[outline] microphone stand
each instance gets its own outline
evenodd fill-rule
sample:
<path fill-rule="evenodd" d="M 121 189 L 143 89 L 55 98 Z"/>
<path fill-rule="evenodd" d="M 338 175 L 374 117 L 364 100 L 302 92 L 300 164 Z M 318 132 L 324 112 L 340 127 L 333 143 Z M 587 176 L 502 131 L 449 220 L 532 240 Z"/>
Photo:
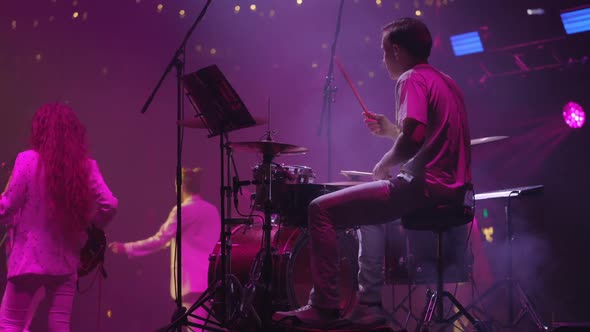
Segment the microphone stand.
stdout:
<path fill-rule="evenodd" d="M 172 71 L 172 67 L 176 69 L 177 89 L 177 155 L 176 178 L 176 188 L 177 195 L 176 199 L 177 207 L 176 251 L 176 298 L 177 310 L 174 314 L 172 320 L 174 321 L 177 317 L 182 315 L 187 309 L 183 307 L 182 296 L 181 245 L 182 213 L 181 205 L 182 203 L 182 166 L 181 162 L 182 158 L 182 136 L 183 130 L 179 123 L 182 118 L 182 99 L 183 93 L 182 82 L 182 78 L 184 71 L 184 56 L 187 42 L 198 25 L 204 17 L 212 0 L 208 0 L 191 27 L 187 32 L 183 40 L 170 61 L 160 79 L 145 103 L 141 110 L 142 115 L 146 112 L 167 75 Z M 177 325 L 177 331 L 181 332 L 181 325 Z"/>
<path fill-rule="evenodd" d="M 318 136 L 321 136 L 324 125 L 324 118 L 326 118 L 326 130 L 328 149 L 328 182 L 331 182 L 332 176 L 332 126 L 331 122 L 332 112 L 332 104 L 335 102 L 334 95 L 337 90 L 337 88 L 333 86 L 334 76 L 333 78 L 334 64 L 334 60 L 336 51 L 336 47 L 340 31 L 340 30 L 344 0 L 340 1 L 337 19 L 336 30 L 331 49 L 330 61 L 324 89 L 324 95 L 322 109 L 320 117 L 320 124 L 318 130 Z"/>

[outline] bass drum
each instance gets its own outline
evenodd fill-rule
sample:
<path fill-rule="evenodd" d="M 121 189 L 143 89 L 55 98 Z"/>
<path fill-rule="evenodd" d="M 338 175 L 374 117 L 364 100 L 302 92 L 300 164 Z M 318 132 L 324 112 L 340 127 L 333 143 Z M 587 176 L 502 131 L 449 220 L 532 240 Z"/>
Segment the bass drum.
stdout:
<path fill-rule="evenodd" d="M 273 282 L 272 301 L 273 311 L 283 311 L 295 309 L 307 304 L 309 294 L 313 284 L 311 279 L 309 241 L 309 236 L 304 228 L 280 226 L 273 225 L 271 233 Z M 260 294 L 262 290 L 262 280 L 251 280 L 250 276 L 256 277 L 261 275 L 261 263 L 256 260 L 262 244 L 262 224 L 248 226 L 242 224 L 233 230 L 232 235 L 231 272 L 239 280 L 242 287 L 232 287 L 234 293 L 231 297 L 234 302 L 234 306 L 244 307 L 244 303 L 239 303 L 245 298 L 252 298 L 252 304 L 258 315 L 261 316 Z M 343 314 L 349 313 L 354 304 L 358 284 L 357 280 L 358 268 L 357 258 L 358 252 L 358 244 L 355 231 L 339 232 L 339 242 L 341 250 L 340 267 L 340 290 L 341 300 L 340 307 Z M 210 257 L 209 274 L 209 283 L 218 281 L 221 275 L 220 243 L 218 243 Z M 223 309 L 222 301 L 223 295 L 216 294 L 212 308 L 215 318 L 220 319 L 220 314 Z M 253 295 L 247 295 L 248 290 L 243 287 L 257 284 Z"/>

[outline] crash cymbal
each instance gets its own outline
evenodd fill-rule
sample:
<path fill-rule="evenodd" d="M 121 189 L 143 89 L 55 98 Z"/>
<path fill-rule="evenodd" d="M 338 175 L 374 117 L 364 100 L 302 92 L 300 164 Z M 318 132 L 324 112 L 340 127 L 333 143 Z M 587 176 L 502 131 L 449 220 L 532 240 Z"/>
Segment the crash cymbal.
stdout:
<path fill-rule="evenodd" d="M 233 142 L 228 144 L 232 149 L 250 152 L 254 152 L 264 154 L 274 155 L 283 154 L 301 154 L 307 152 L 307 148 L 302 147 L 290 144 L 276 142 L 274 141 L 262 140 L 264 141 L 238 142 Z"/>
<path fill-rule="evenodd" d="M 496 141 L 505 139 L 509 137 L 510 136 L 489 136 L 491 137 L 486 137 L 474 139 L 471 140 L 471 144 L 472 146 L 482 144 Z"/>
<path fill-rule="evenodd" d="M 204 119 L 203 118 L 202 120 L 200 116 L 197 116 L 197 117 L 189 119 L 184 119 L 176 122 L 180 125 L 180 126 L 189 128 L 200 129 L 208 129 L 205 125 Z M 256 123 L 254 126 L 257 126 L 262 125 L 267 123 L 267 120 L 264 118 L 256 116 L 252 116 Z"/>

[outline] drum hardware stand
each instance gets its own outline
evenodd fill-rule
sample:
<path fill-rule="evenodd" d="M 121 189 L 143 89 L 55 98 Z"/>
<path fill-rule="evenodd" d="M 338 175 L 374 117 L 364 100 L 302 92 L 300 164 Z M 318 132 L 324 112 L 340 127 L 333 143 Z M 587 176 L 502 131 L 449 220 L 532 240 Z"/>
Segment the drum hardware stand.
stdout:
<path fill-rule="evenodd" d="M 265 166 L 269 176 L 268 185 L 268 198 L 265 204 L 264 212 L 263 235 L 263 246 L 262 250 L 263 254 L 262 278 L 264 285 L 263 294 L 262 313 L 261 317 L 262 323 L 261 327 L 263 331 L 270 330 L 272 317 L 272 259 L 271 236 L 272 225 L 271 220 L 272 194 L 272 160 L 274 156 L 269 153 L 264 153 L 263 158 L 263 163 Z"/>
<path fill-rule="evenodd" d="M 407 331 L 407 327 L 409 323 L 410 319 L 412 319 L 417 322 L 419 321 L 420 317 L 418 317 L 413 313 L 412 304 L 412 297 L 417 288 L 415 284 L 408 282 L 408 293 L 401 299 L 399 303 L 393 302 L 393 306 L 391 316 L 391 322 L 396 328 L 400 328 L 402 332 L 403 331 Z M 403 323 L 395 319 L 395 315 L 400 309 L 407 313 L 405 320 Z M 395 291 L 394 290 L 395 285 L 391 283 L 392 291 L 392 299 L 396 299 L 393 295 Z M 408 306 L 406 306 L 405 302 L 408 302 Z"/>
<path fill-rule="evenodd" d="M 414 270 L 415 258 L 411 251 L 410 240 L 408 234 L 404 234 L 406 251 L 405 264 L 408 272 L 407 281 L 408 285 L 407 290 L 407 294 L 401 299 L 399 303 L 395 304 L 395 288 L 396 282 L 393 276 L 391 276 L 389 267 L 387 267 L 386 283 L 391 285 L 392 306 L 391 319 L 392 324 L 401 329 L 400 331 L 407 331 L 407 329 L 410 319 L 418 322 L 420 318 L 414 315 L 412 307 L 412 295 L 417 289 L 417 288 Z M 391 228 L 396 226 L 398 223 L 391 223 L 386 226 L 386 238 L 385 240 L 386 246 L 393 243 L 393 239 L 391 239 Z M 395 319 L 395 315 L 400 309 L 407 313 L 405 320 L 403 323 Z M 387 248 L 388 253 L 394 249 Z M 406 301 L 409 304 L 406 306 Z"/>
<path fill-rule="evenodd" d="M 263 240 L 263 244 L 251 268 L 248 284 L 245 291 L 246 295 L 242 304 L 247 306 L 246 310 L 251 311 L 262 332 L 271 330 L 272 320 L 272 250 L 271 242 L 272 220 L 272 185 L 273 181 L 272 176 L 272 160 L 276 155 L 270 151 L 263 151 L 263 170 L 267 173 L 268 181 L 264 184 L 268 186 L 268 194 L 264 202 L 264 220 L 262 228 Z M 252 307 L 252 304 L 257 286 L 261 286 L 262 290 L 262 300 L 261 313 L 258 315 Z M 267 133 L 266 141 L 272 141 L 272 133 L 269 126 Z M 262 276 L 262 283 L 258 282 Z"/>
<path fill-rule="evenodd" d="M 536 311 L 532 302 L 522 287 L 519 281 L 513 278 L 513 270 L 512 243 L 514 239 L 511 211 L 511 198 L 518 197 L 527 194 L 534 194 L 543 190 L 543 186 L 526 187 L 510 189 L 503 192 L 497 192 L 497 196 L 490 195 L 489 197 L 483 196 L 489 194 L 481 194 L 480 199 L 502 197 L 506 197 L 505 215 L 506 219 L 507 241 L 507 245 L 506 274 L 503 280 L 498 281 L 487 290 L 471 304 L 465 308 L 469 310 L 499 289 L 506 287 L 508 292 L 508 303 L 507 307 L 508 313 L 508 323 L 502 327 L 513 328 L 517 327 L 521 320 L 528 314 L 530 318 L 537 327 L 539 331 L 549 331 L 549 327 L 544 324 L 540 316 Z M 520 310 L 515 318 L 514 311 L 514 291 L 516 291 L 520 302 Z"/>
<path fill-rule="evenodd" d="M 337 90 L 337 87 L 333 86 L 334 80 L 334 60 L 336 53 L 336 48 L 340 30 L 344 0 L 341 0 L 339 6 L 335 33 L 333 42 L 331 48 L 329 67 L 323 92 L 324 92 L 322 109 L 320 117 L 320 124 L 317 132 L 318 136 L 321 136 L 324 125 L 324 118 L 325 118 L 327 142 L 328 152 L 327 151 L 328 161 L 328 182 L 332 182 L 332 122 L 332 105 L 335 100 L 334 96 Z"/>
<path fill-rule="evenodd" d="M 228 133 L 222 130 L 219 134 L 220 164 L 220 177 L 221 188 L 220 192 L 221 198 L 220 212 L 222 225 L 220 253 L 221 259 L 221 278 L 210 284 L 209 286 L 191 307 L 175 314 L 172 323 L 159 331 L 163 332 L 168 331 L 172 331 L 173 328 L 183 326 L 190 326 L 210 331 L 228 331 L 223 327 L 229 325 L 235 314 L 232 301 L 232 296 L 236 291 L 236 287 L 238 292 L 242 289 L 241 284 L 237 277 L 231 274 L 231 235 L 232 225 L 247 223 L 240 219 L 231 218 L 231 200 L 232 192 L 238 193 L 230 184 L 226 184 L 226 179 L 229 183 L 231 166 L 235 166 L 231 149 L 226 142 L 228 139 Z M 220 290 L 223 295 L 223 313 L 220 315 L 224 318 L 219 323 L 202 317 L 196 316 L 192 314 L 197 308 L 202 307 L 211 315 L 211 308 L 206 305 L 211 301 L 215 299 L 215 296 Z M 203 324 L 194 323 L 188 321 L 188 316 L 203 320 Z M 209 326 L 212 324 L 217 326 Z M 224 157 L 224 152 L 227 157 Z"/>
<path fill-rule="evenodd" d="M 237 277 L 231 274 L 231 225 L 251 223 L 249 219 L 231 218 L 231 206 L 232 184 L 230 171 L 233 164 L 232 150 L 228 141 L 228 133 L 234 130 L 253 126 L 257 124 L 218 67 L 213 65 L 182 77 L 185 90 L 202 123 L 200 127 L 209 130 L 209 138 L 219 135 L 220 168 L 220 185 L 221 245 L 220 249 L 221 271 L 220 278 L 211 284 L 194 304 L 187 310 L 182 307 L 174 314 L 172 323 L 159 331 L 165 331 L 180 330 L 181 326 L 191 326 L 211 331 L 227 331 L 226 327 L 235 322 L 234 318 L 236 311 L 232 296 L 241 291 L 242 287 Z M 210 300 L 220 298 L 214 296 L 222 291 L 223 297 L 223 310 L 217 314 L 221 317 L 220 323 L 191 314 L 198 308 L 202 307 L 210 314 L 212 309 L 206 305 Z M 206 326 L 188 321 L 188 316 L 196 318 L 216 326 Z M 179 282 L 179 294 L 182 287 Z M 180 273 L 177 280 L 182 280 Z M 180 235 L 179 229 L 176 235 Z M 233 192 L 238 193 L 236 188 Z M 224 151 L 227 157 L 226 161 Z"/>
<path fill-rule="evenodd" d="M 141 110 L 142 114 L 146 112 L 158 90 L 168 74 L 175 68 L 177 81 L 177 123 L 181 121 L 183 114 L 182 87 L 183 85 L 182 78 L 184 70 L 184 58 L 186 47 L 188 40 L 197 26 L 204 17 L 212 0 L 208 0 L 191 27 L 187 32 L 179 47 L 178 47 L 160 79 L 145 103 Z M 177 124 L 177 165 L 176 170 L 177 200 L 177 219 L 176 242 L 176 252 L 177 262 L 176 266 L 177 278 L 177 286 L 176 290 L 177 296 L 176 300 L 177 308 L 173 316 L 174 318 L 186 310 L 182 305 L 182 286 L 180 280 L 182 280 L 181 267 L 181 234 L 182 220 L 181 205 L 182 167 L 181 162 L 182 158 L 182 136 L 183 130 L 179 124 Z M 175 329 L 179 332 L 182 330 L 179 324 Z"/>

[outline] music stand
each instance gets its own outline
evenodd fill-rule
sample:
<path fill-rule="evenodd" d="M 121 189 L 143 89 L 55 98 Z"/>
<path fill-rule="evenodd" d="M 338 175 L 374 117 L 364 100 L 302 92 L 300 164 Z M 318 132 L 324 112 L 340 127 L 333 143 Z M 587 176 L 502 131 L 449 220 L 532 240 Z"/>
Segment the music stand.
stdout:
<path fill-rule="evenodd" d="M 249 112 L 238 95 L 223 74 L 216 65 L 211 65 L 183 77 L 184 87 L 191 103 L 195 108 L 199 117 L 210 133 L 209 137 L 220 135 L 239 129 L 255 126 L 256 122 Z"/>
<path fill-rule="evenodd" d="M 527 314 L 540 331 L 548 331 L 549 327 L 543 323 L 542 319 L 535 309 L 535 307 L 521 286 L 519 281 L 513 278 L 513 274 L 512 243 L 514 236 L 512 224 L 511 201 L 513 198 L 525 196 L 539 195 L 544 192 L 544 185 L 529 186 L 513 188 L 491 192 L 476 194 L 475 199 L 476 201 L 495 198 L 506 198 L 505 212 L 507 236 L 507 246 L 506 273 L 503 279 L 498 281 L 482 294 L 466 308 L 468 310 L 474 307 L 496 291 L 506 286 L 508 295 L 508 304 L 507 308 L 508 314 L 508 323 L 502 327 L 511 328 L 515 328 Z M 514 304 L 513 300 L 514 294 L 514 290 L 516 290 L 520 303 L 520 312 L 514 317 Z"/>
<path fill-rule="evenodd" d="M 233 163 L 232 150 L 227 144 L 228 132 L 257 125 L 255 121 L 238 95 L 223 74 L 216 65 L 211 65 L 182 77 L 185 91 L 203 124 L 209 132 L 209 138 L 219 135 L 220 165 L 220 187 L 221 243 L 221 280 L 214 281 L 195 303 L 187 311 L 174 316 L 172 323 L 160 331 L 169 331 L 183 325 L 195 327 L 213 331 L 226 331 L 220 328 L 229 322 L 229 316 L 232 312 L 230 295 L 227 286 L 228 281 L 237 282 L 237 278 L 231 278 L 231 262 L 229 258 L 231 254 L 231 243 L 229 239 L 231 235 L 231 226 L 240 223 L 247 223 L 249 219 L 231 219 L 230 213 L 232 188 L 231 183 L 226 184 L 226 180 L 231 179 L 230 170 Z M 207 319 L 192 315 L 194 311 L 213 298 L 218 289 L 221 289 L 224 295 L 224 309 L 221 315 L 221 325 Z M 203 325 L 188 321 L 188 315 L 203 320 Z M 181 265 L 181 257 L 180 252 L 177 256 L 177 266 Z M 215 323 L 219 328 L 204 325 L 207 323 Z M 224 149 L 228 158 L 224 158 Z M 227 166 L 224 170 L 224 165 L 227 161 Z M 226 198 L 228 203 L 223 203 Z M 210 313 L 210 309 L 204 308 Z M 223 171 L 227 172 L 227 177 Z"/>

